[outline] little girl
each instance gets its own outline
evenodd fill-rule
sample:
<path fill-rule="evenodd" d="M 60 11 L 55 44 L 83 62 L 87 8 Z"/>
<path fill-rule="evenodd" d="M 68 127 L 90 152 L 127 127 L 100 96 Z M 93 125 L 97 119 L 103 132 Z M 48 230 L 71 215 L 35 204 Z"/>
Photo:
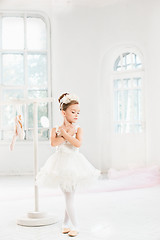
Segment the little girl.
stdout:
<path fill-rule="evenodd" d="M 60 108 L 62 115 L 64 118 L 63 126 L 52 128 L 51 135 L 51 146 L 56 147 L 56 151 L 51 155 L 44 165 L 40 170 L 36 177 L 36 184 L 40 184 L 39 185 L 53 188 L 59 186 L 64 194 L 66 206 L 62 228 L 62 233 L 68 233 L 69 236 L 76 236 L 79 232 L 79 226 L 75 212 L 74 205 L 74 196 L 76 188 L 83 188 L 92 184 L 99 178 L 100 174 L 100 170 L 93 167 L 83 154 L 78 151 L 82 143 L 82 128 L 77 124 L 72 124 L 77 122 L 80 111 L 79 99 L 76 95 L 67 93 L 65 93 L 60 96 L 58 100 L 60 104 Z M 69 223 L 69 219 L 72 224 L 72 228 L 70 228 Z"/>

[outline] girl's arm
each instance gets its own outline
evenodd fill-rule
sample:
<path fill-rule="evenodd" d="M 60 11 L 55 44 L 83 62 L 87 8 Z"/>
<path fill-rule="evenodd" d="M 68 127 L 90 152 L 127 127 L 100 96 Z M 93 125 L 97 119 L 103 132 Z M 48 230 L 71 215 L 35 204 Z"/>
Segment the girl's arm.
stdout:
<path fill-rule="evenodd" d="M 59 145 L 65 141 L 65 140 L 63 136 L 56 136 L 56 128 L 52 128 L 51 135 L 51 139 L 50 137 L 51 142 L 51 146 L 54 146 L 52 147 Z"/>
<path fill-rule="evenodd" d="M 82 142 L 82 133 L 83 135 L 82 129 L 80 126 L 77 130 L 76 138 L 73 137 L 65 131 L 63 129 L 63 137 L 68 141 L 74 146 L 78 148 L 81 146 Z"/>

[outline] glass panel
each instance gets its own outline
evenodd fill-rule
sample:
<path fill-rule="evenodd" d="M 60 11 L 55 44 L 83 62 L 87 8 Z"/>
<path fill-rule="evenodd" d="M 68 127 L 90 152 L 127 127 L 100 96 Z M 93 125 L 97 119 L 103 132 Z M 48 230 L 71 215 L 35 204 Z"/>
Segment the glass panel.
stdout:
<path fill-rule="evenodd" d="M 5 130 L 4 132 L 2 129 L 1 133 L 2 131 L 2 139 L 5 140 L 12 140 L 13 136 L 13 131 L 10 131 L 6 129 Z"/>
<path fill-rule="evenodd" d="M 46 26 L 43 20 L 39 18 L 35 18 L 29 17 L 27 19 L 27 48 L 30 50 L 46 50 Z"/>
<path fill-rule="evenodd" d="M 48 91 L 46 90 L 29 90 L 28 93 L 28 98 L 43 98 L 48 97 Z"/>
<path fill-rule="evenodd" d="M 14 126 L 14 119 L 15 115 L 14 108 L 12 105 L 5 105 L 7 106 L 2 106 L 2 113 L 3 111 L 2 118 L 2 128 L 5 129 L 12 129 Z"/>
<path fill-rule="evenodd" d="M 22 122 L 24 128 L 24 118 L 25 120 L 24 116 L 25 116 L 24 106 L 22 106 L 21 111 L 18 111 L 15 106 L 14 108 L 13 105 L 6 105 L 2 107 L 3 114 L 2 115 L 2 129 L 12 129 L 12 137 L 13 135 L 14 128 L 15 122 L 15 118 L 17 114 L 21 114 L 22 116 Z"/>
<path fill-rule="evenodd" d="M 128 70 L 132 68 L 131 61 L 132 63 L 131 58 L 131 54 L 129 53 L 125 53 L 123 54 L 122 63 L 122 69 L 124 70 Z"/>
<path fill-rule="evenodd" d="M 124 120 L 128 121 L 132 120 L 131 117 L 132 119 L 131 115 L 132 117 L 132 108 L 131 110 L 132 102 L 132 91 L 130 90 L 125 90 L 123 91 L 124 97 Z"/>
<path fill-rule="evenodd" d="M 121 88 L 122 86 L 121 79 L 118 79 L 114 80 L 114 88 Z"/>
<path fill-rule="evenodd" d="M 134 124 L 126 123 L 128 124 L 124 124 L 124 133 L 133 133 L 134 130 L 133 125 Z"/>
<path fill-rule="evenodd" d="M 2 20 L 2 48 L 5 49 L 24 49 L 24 21 L 22 17 L 3 17 Z"/>
<path fill-rule="evenodd" d="M 28 87 L 41 86 L 39 87 L 47 88 L 47 76 L 46 55 L 28 55 Z"/>
<path fill-rule="evenodd" d="M 122 63 L 122 69 L 124 70 L 128 70 L 132 68 L 132 64 L 131 55 L 130 53 L 125 53 L 123 54 Z"/>
<path fill-rule="evenodd" d="M 116 124 L 115 127 L 115 132 L 118 133 L 122 133 L 122 124 Z"/>
<path fill-rule="evenodd" d="M 15 110 L 17 110 L 12 106 L 14 105 L 4 105 L 6 106 L 2 106 L 2 113 L 3 111 L 2 118 L 2 128 L 13 128 L 14 126 L 14 121 L 16 114 Z M 25 97 L 24 96 L 23 90 L 10 89 L 6 89 L 2 91 L 2 97 L 3 101 L 6 101 L 13 98 L 13 99 L 17 99 Z M 24 111 L 23 109 L 23 113 L 24 115 Z"/>
<path fill-rule="evenodd" d="M 44 116 L 48 117 L 48 103 L 40 103 L 38 106 L 38 127 L 42 127 L 40 120 L 42 116 Z M 43 90 L 41 91 L 31 90 L 29 91 L 28 92 L 28 97 L 31 98 L 43 98 L 47 97 L 48 94 L 47 91 L 43 91 Z M 33 128 L 33 104 L 29 104 L 31 105 L 28 105 L 28 126 L 29 128 Z"/>
<path fill-rule="evenodd" d="M 134 120 L 140 121 L 142 116 L 141 107 L 141 90 L 139 89 L 137 90 L 133 90 L 133 112 Z"/>
<path fill-rule="evenodd" d="M 38 131 L 40 141 L 41 140 L 45 140 L 49 138 L 49 129 L 39 129 Z"/>
<path fill-rule="evenodd" d="M 133 87 L 137 87 L 137 88 L 141 87 L 141 78 L 139 77 L 137 78 L 133 78 Z"/>
<path fill-rule="evenodd" d="M 128 123 L 126 124 L 122 124 L 118 123 L 120 124 L 115 124 L 115 132 L 118 133 L 141 133 L 142 131 L 142 125 L 140 124 L 132 124 Z"/>
<path fill-rule="evenodd" d="M 38 129 L 38 139 L 41 141 L 48 140 L 49 136 L 49 130 L 47 129 Z M 32 140 L 33 142 L 33 138 L 34 130 L 33 129 L 29 129 L 28 132 L 28 140 Z"/>
<path fill-rule="evenodd" d="M 23 55 L 21 54 L 3 54 L 2 57 L 2 80 L 4 85 L 15 85 L 13 86 L 23 85 L 24 83 L 24 72 L 23 59 Z"/>
<path fill-rule="evenodd" d="M 122 56 L 122 69 L 121 66 L 121 61 L 120 63 L 121 57 L 119 56 L 115 62 L 114 67 L 114 71 L 119 71 L 124 70 L 122 71 L 128 70 L 141 68 L 142 66 L 141 60 L 140 60 L 139 56 L 135 55 L 137 54 L 126 52 L 128 53 L 123 53 Z"/>
<path fill-rule="evenodd" d="M 124 88 L 131 88 L 131 84 L 132 80 L 130 78 L 127 78 L 123 79 L 123 84 Z"/>
<path fill-rule="evenodd" d="M 141 124 L 137 124 L 133 127 L 135 128 L 135 132 L 137 133 L 141 133 L 142 131 L 142 125 Z"/>
<path fill-rule="evenodd" d="M 4 89 L 2 92 L 2 97 L 3 101 L 6 101 L 10 99 L 20 99 L 24 98 L 24 94 L 23 90 L 19 89 Z"/>
<path fill-rule="evenodd" d="M 121 71 L 121 64 L 120 59 L 121 61 L 120 57 L 120 55 L 115 62 L 114 67 L 114 71 Z"/>
<path fill-rule="evenodd" d="M 143 67 L 142 66 L 141 60 L 140 60 L 139 56 L 133 53 L 132 55 L 133 59 L 133 68 L 135 69 Z"/>
<path fill-rule="evenodd" d="M 114 96 L 115 94 L 114 100 L 115 98 L 115 121 L 119 121 L 122 120 L 122 92 L 120 91 L 115 91 Z"/>

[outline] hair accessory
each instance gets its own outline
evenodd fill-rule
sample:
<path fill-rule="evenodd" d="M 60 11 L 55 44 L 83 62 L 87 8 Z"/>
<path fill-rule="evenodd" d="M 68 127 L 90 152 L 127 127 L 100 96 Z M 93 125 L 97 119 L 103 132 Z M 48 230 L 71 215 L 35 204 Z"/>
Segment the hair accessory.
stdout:
<path fill-rule="evenodd" d="M 73 100 L 75 100 L 79 102 L 79 98 L 74 94 L 68 94 L 64 96 L 60 101 L 61 104 L 64 103 L 66 104 L 72 101 Z"/>

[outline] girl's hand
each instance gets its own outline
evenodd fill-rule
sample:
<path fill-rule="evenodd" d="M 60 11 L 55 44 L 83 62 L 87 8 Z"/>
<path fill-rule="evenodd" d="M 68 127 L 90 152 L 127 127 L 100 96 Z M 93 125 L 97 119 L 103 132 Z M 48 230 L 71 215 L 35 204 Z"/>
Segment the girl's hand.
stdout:
<path fill-rule="evenodd" d="M 63 136 L 67 133 L 71 135 L 72 137 L 76 132 L 76 130 L 74 126 L 70 126 L 66 131 L 63 127 L 59 127 L 58 134 L 59 137 L 65 137 Z"/>
<path fill-rule="evenodd" d="M 59 127 L 58 133 L 58 137 L 64 137 L 64 136 L 66 132 L 63 128 L 64 127 Z"/>
<path fill-rule="evenodd" d="M 67 132 L 69 134 L 72 136 L 76 133 L 76 130 L 74 126 L 71 126 Z"/>
<path fill-rule="evenodd" d="M 62 127 L 60 127 L 60 133 L 62 137 L 63 135 L 63 138 L 66 133 L 65 129 Z"/>

